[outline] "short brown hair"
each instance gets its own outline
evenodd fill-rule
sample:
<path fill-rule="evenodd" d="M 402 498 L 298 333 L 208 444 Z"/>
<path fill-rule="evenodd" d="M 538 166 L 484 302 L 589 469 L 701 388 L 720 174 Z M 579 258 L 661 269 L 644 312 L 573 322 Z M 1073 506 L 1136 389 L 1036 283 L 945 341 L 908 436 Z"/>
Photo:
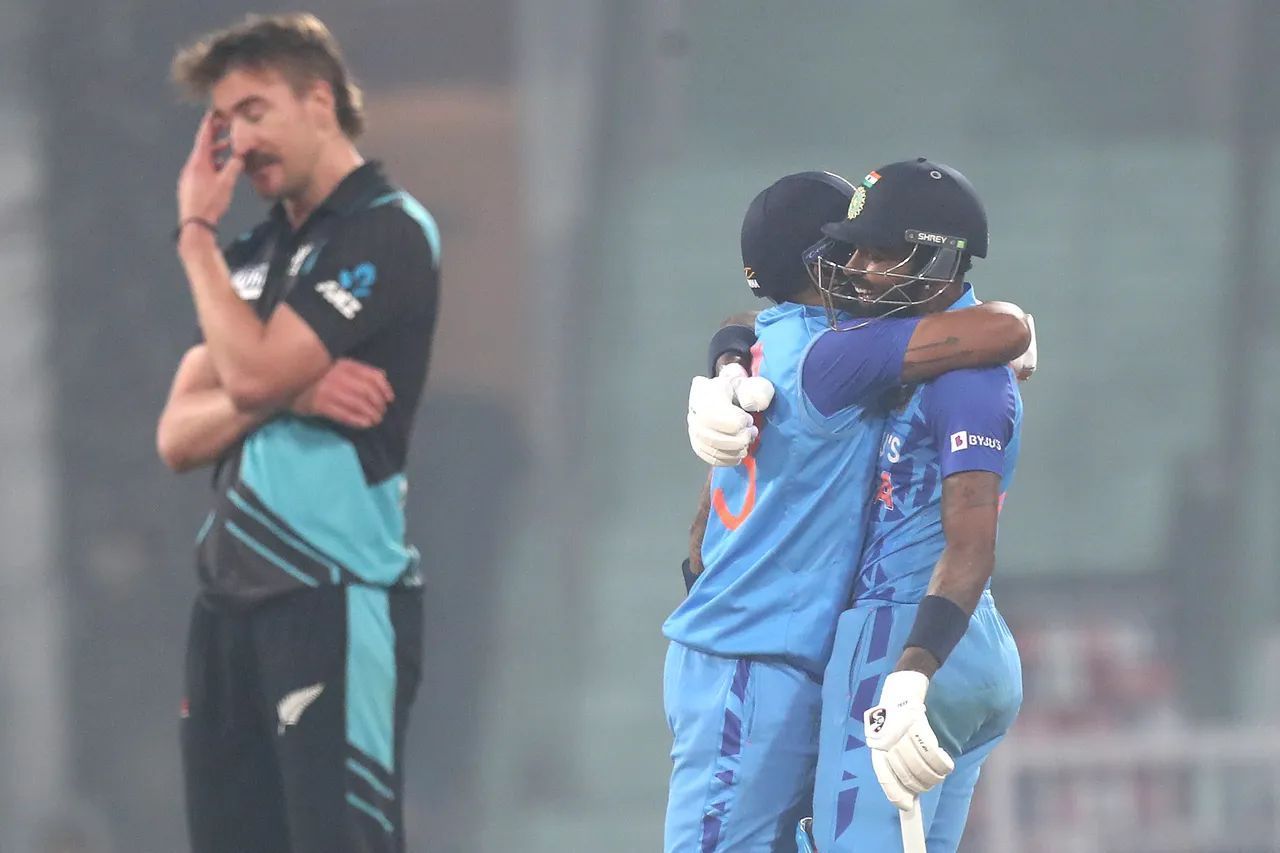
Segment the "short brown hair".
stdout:
<path fill-rule="evenodd" d="M 332 87 L 338 124 L 348 138 L 355 139 L 364 129 L 362 93 L 348 73 L 337 41 L 322 21 L 308 12 L 267 16 L 251 15 L 237 25 L 202 37 L 176 54 L 172 66 L 173 79 L 191 98 L 206 99 L 211 88 L 229 72 L 237 68 L 256 70 L 272 68 L 284 75 L 298 93 L 314 80 L 323 80 Z"/>

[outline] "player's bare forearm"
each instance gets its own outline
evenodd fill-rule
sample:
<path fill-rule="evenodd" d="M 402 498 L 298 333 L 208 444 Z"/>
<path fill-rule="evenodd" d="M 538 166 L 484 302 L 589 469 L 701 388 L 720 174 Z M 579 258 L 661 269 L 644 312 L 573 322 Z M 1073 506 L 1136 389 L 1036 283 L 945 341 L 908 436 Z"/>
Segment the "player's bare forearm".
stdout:
<path fill-rule="evenodd" d="M 271 416 L 267 411 L 246 411 L 239 409 L 226 391 L 220 388 L 188 392 L 167 405 L 157 428 L 157 451 L 167 466 L 178 474 L 213 464 L 228 448 Z"/>
<path fill-rule="evenodd" d="M 943 481 L 942 518 L 946 545 L 932 575 L 927 594 L 948 599 L 967 616 L 971 616 L 994 570 L 996 534 L 998 521 L 1000 476 L 988 471 L 971 471 L 951 475 Z M 931 677 L 939 665 L 938 659 L 922 648 L 911 646 L 904 651 L 897 668 L 917 670 Z"/>
<path fill-rule="evenodd" d="M 946 545 L 933 573 L 928 593 L 948 598 L 968 614 L 972 613 L 994 570 L 999 507 L 1000 476 L 988 471 L 971 471 L 954 474 L 944 479 L 941 503 L 942 522 Z"/>
<path fill-rule="evenodd" d="M 222 386 L 240 409 L 274 408 L 283 405 L 322 376 L 330 363 L 328 353 L 310 328 L 286 305 L 276 309 L 265 324 L 232 288 L 229 271 L 212 233 L 203 228 L 185 228 L 179 240 L 179 256 L 189 281 L 200 326 L 204 334 L 212 362 Z"/>
<path fill-rule="evenodd" d="M 157 424 L 156 442 L 158 455 L 175 472 L 185 472 L 213 463 L 223 452 L 270 415 L 268 410 L 247 411 L 239 408 L 221 386 L 206 345 L 198 345 L 187 352 L 180 363 L 166 404 Z"/>
<path fill-rule="evenodd" d="M 703 543 L 711 509 L 711 493 L 710 488 L 711 480 L 710 473 L 701 490 L 698 505 L 694 519 L 690 529 L 689 555 L 691 572 L 695 576 L 699 576 L 704 568 L 701 555 Z"/>
<path fill-rule="evenodd" d="M 902 382 L 907 383 L 921 382 L 955 369 L 1005 364 L 1021 356 L 1031 343 L 1032 333 L 1024 312 L 1014 304 L 1001 302 L 990 302 L 970 308 L 928 315 L 919 322 L 906 350 L 902 371 Z"/>
<path fill-rule="evenodd" d="M 229 270 L 218 248 L 213 234 L 202 228 L 186 228 L 182 233 L 179 243 L 179 256 L 189 281 L 197 314 L 211 361 L 223 387 L 234 390 L 239 386 L 244 376 L 253 373 L 258 366 L 256 355 L 265 333 L 265 324 L 257 317 L 252 308 L 236 294 L 231 284 Z"/>

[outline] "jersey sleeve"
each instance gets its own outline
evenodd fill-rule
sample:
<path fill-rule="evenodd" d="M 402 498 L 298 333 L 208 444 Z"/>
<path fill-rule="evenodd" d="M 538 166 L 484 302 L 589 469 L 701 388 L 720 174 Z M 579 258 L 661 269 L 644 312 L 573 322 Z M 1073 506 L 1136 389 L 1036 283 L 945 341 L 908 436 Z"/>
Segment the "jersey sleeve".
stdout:
<path fill-rule="evenodd" d="M 927 420 L 931 424 L 938 452 L 942 478 L 965 471 L 987 471 L 1004 476 L 1006 456 L 1015 429 L 1016 407 L 1014 381 L 1010 368 L 1002 366 L 959 370 L 943 374 L 929 384 L 924 408 Z"/>
<path fill-rule="evenodd" d="M 816 338 L 805 355 L 801 373 L 801 387 L 819 414 L 828 417 L 843 409 L 866 402 L 874 396 L 900 383 L 902 367 L 907 347 L 918 323 L 919 319 L 879 319 L 858 327 L 826 331 Z"/>
<path fill-rule="evenodd" d="M 388 207 L 372 211 L 353 219 L 336 235 L 315 250 L 315 256 L 306 260 L 285 302 L 313 329 L 333 358 L 342 357 L 406 313 L 415 313 L 435 299 L 437 264 L 431 246 L 421 227 L 395 208 Z"/>

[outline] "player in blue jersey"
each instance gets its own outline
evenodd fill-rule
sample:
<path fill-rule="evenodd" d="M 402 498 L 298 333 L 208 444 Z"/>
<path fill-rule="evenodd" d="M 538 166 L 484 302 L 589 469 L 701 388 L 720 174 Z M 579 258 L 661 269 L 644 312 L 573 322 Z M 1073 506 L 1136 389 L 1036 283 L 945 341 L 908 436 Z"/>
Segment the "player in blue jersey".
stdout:
<path fill-rule="evenodd" d="M 1016 646 L 988 590 L 994 567 L 997 517 L 1017 459 L 1022 408 L 1014 373 L 1007 365 L 954 371 L 905 390 L 890 415 L 879 450 L 871 516 L 849 608 L 840 617 L 833 650 L 824 678 L 820 748 L 814 806 L 813 841 L 822 853 L 902 850 L 901 810 L 909 814 L 919 807 L 930 853 L 957 850 L 981 765 L 1010 727 L 1022 701 L 1021 668 Z M 838 245 L 857 247 L 851 258 L 817 262 L 826 272 L 821 285 L 830 299 L 848 295 L 880 310 L 923 315 L 970 310 L 978 302 L 964 278 L 969 256 L 986 257 L 986 213 L 968 181 L 954 169 L 922 159 L 884 166 L 868 175 L 860 208 L 822 230 L 830 238 L 811 253 L 817 257 Z"/>
<path fill-rule="evenodd" d="M 801 258 L 824 222 L 845 216 L 861 196 L 846 181 L 828 173 L 812 172 L 784 177 L 757 196 L 747 211 L 742 234 L 743 260 L 752 289 L 778 303 L 761 312 L 755 323 L 751 371 L 776 388 L 770 407 L 754 420 L 734 405 L 734 380 L 724 375 L 694 383 L 690 401 L 690 436 L 700 455 L 718 462 L 704 492 L 705 537 L 695 555 L 703 565 L 686 599 L 663 625 L 670 644 L 664 676 L 664 703 L 675 743 L 664 841 L 666 851 L 793 851 L 795 822 L 809 807 L 817 750 L 820 679 L 831 648 L 836 621 L 852 590 L 868 509 L 867 498 L 888 410 L 880 398 L 905 382 L 920 382 L 948 370 L 1005 363 L 1025 350 L 1031 337 L 1022 312 L 1013 306 L 992 304 L 933 317 L 862 321 L 836 310 L 855 301 L 815 290 Z"/>

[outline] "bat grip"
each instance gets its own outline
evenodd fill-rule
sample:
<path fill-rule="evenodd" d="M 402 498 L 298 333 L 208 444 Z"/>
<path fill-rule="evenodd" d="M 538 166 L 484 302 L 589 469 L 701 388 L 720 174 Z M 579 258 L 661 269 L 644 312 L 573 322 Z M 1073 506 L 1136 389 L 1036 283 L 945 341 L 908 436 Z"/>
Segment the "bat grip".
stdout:
<path fill-rule="evenodd" d="M 917 797 L 910 810 L 900 810 L 899 815 L 903 841 L 903 853 L 927 853 L 926 840 L 921 809 Z"/>

